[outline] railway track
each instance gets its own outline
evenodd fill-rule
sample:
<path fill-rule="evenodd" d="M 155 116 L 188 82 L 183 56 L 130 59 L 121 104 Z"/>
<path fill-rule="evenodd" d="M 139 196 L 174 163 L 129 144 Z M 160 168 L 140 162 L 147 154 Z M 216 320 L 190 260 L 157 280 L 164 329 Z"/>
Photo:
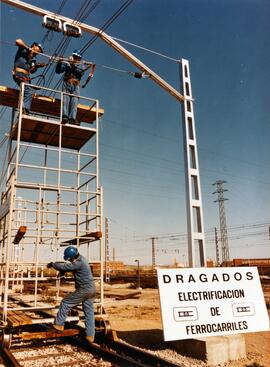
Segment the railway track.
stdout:
<path fill-rule="evenodd" d="M 82 366 L 97 367 L 154 367 L 170 367 L 181 366 L 170 362 L 138 348 L 117 340 L 118 341 L 109 340 L 100 344 L 95 344 L 89 345 L 89 343 L 80 337 L 75 337 L 66 337 L 61 339 L 47 340 L 35 340 L 24 342 L 16 343 L 9 349 L 5 347 L 1 348 L 1 353 L 4 366 L 13 367 L 58 367 L 67 366 L 78 367 Z"/>

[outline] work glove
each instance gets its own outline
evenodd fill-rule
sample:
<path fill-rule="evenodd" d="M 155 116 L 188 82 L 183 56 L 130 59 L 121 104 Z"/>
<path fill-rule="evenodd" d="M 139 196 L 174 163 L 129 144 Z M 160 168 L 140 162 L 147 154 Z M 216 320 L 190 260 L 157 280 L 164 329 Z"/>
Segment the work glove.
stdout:
<path fill-rule="evenodd" d="M 47 268 L 53 268 L 53 262 L 51 262 L 47 264 Z"/>
<path fill-rule="evenodd" d="M 41 63 L 37 63 L 36 66 L 40 68 L 47 66 L 46 65 L 46 63 L 42 62 Z"/>
<path fill-rule="evenodd" d="M 65 271 L 61 271 L 60 269 L 59 273 L 59 277 L 62 278 L 66 277 L 65 276 Z"/>

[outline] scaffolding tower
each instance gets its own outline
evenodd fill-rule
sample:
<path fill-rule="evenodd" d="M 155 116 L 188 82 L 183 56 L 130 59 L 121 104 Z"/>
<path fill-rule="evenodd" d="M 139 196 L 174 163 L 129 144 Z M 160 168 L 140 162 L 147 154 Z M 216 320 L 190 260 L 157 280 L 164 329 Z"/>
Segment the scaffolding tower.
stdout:
<path fill-rule="evenodd" d="M 64 248 L 71 244 L 79 248 L 79 252 L 85 256 L 91 266 L 97 264 L 98 274 L 94 274 L 98 297 L 94 302 L 96 319 L 103 315 L 103 242 L 102 237 L 103 209 L 102 188 L 99 181 L 99 120 L 104 112 L 99 106 L 99 100 L 79 96 L 77 118 L 81 125 L 61 124 L 64 92 L 30 85 L 34 92 L 31 107 L 31 115 L 23 114 L 23 98 L 26 84 L 22 83 L 21 91 L 5 87 L 0 87 L 0 95 L 1 105 L 12 107 L 12 115 L 8 140 L 8 156 L 6 168 L 2 176 L 0 218 L 0 252 L 1 256 L 0 267 L 1 323 L 3 328 L 17 326 L 19 315 L 13 315 L 18 311 L 21 315 L 21 323 L 43 323 L 52 322 L 52 318 L 32 314 L 41 310 L 56 315 L 59 303 L 59 291 L 68 279 L 62 279 L 54 269 L 47 269 L 46 264 L 51 261 L 61 261 Z M 70 316 L 67 321 L 79 321 L 83 316 L 79 310 L 75 316 Z"/>

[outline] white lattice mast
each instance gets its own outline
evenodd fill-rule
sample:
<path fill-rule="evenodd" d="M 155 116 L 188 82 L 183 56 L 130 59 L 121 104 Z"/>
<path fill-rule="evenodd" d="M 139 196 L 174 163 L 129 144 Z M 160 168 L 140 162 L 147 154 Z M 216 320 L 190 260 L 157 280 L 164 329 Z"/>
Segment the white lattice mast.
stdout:
<path fill-rule="evenodd" d="M 224 192 L 228 191 L 229 190 L 223 188 L 223 184 L 227 181 L 219 180 L 212 185 L 216 185 L 217 189 L 216 190 L 213 194 L 218 194 L 218 199 L 213 202 L 219 202 L 219 209 L 220 231 L 220 235 L 222 254 L 222 262 L 225 261 L 230 261 L 229 248 L 227 231 L 226 218 L 224 201 L 229 199 L 223 197 Z"/>
<path fill-rule="evenodd" d="M 190 268 L 196 266 L 196 250 L 199 254 L 199 266 L 206 266 L 205 241 L 203 215 L 201 191 L 200 180 L 197 145 L 195 127 L 192 92 L 189 66 L 189 62 L 182 58 L 182 76 L 183 92 L 185 100 L 183 104 L 183 130 L 184 150 L 186 182 L 186 197 L 187 217 L 189 264 Z"/>

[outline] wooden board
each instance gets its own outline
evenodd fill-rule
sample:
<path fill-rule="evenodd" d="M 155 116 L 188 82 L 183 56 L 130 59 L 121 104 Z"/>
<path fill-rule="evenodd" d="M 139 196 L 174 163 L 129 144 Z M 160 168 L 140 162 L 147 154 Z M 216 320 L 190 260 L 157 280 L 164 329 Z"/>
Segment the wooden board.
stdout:
<path fill-rule="evenodd" d="M 20 311 L 8 311 L 7 320 L 9 324 L 11 327 L 15 327 L 23 325 L 28 325 L 32 324 L 32 318 L 26 315 L 24 312 Z"/>
<path fill-rule="evenodd" d="M 18 338 L 24 340 L 44 339 L 57 338 L 62 337 L 79 335 L 80 334 L 80 330 L 78 329 L 67 329 L 62 332 L 51 331 L 39 332 L 31 332 L 33 333 L 28 332 L 24 332 L 19 334 L 15 334 L 13 339 Z"/>
<path fill-rule="evenodd" d="M 123 290 L 125 289 L 121 290 L 117 289 L 119 290 L 111 290 L 109 291 L 105 290 L 104 292 L 104 296 L 108 298 L 114 298 L 117 300 L 122 300 L 134 298 L 140 298 L 140 297 L 142 293 L 141 291 L 137 291 Z"/>
<path fill-rule="evenodd" d="M 82 236 L 78 239 L 79 240 L 79 244 L 81 244 L 94 241 L 100 239 L 102 236 L 102 232 L 98 231 L 96 232 L 92 232 Z M 60 246 L 68 246 L 72 244 L 72 245 L 76 245 L 77 244 L 77 238 L 73 238 L 75 239 L 68 240 L 60 244 Z"/>
<path fill-rule="evenodd" d="M 27 230 L 27 227 L 25 226 L 20 226 L 15 237 L 13 242 L 15 243 L 13 244 L 19 244 L 19 243 L 24 236 Z"/>
<path fill-rule="evenodd" d="M 61 104 L 59 99 L 51 97 L 44 96 L 37 94 L 33 96 L 31 107 L 31 111 L 38 113 L 42 113 L 46 115 L 55 116 L 59 116 L 60 112 L 60 108 Z M 11 88 L 4 86 L 0 86 L 0 105 L 16 108 L 18 106 L 19 90 Z M 88 101 L 90 105 L 82 104 L 78 104 L 77 118 L 79 122 L 93 123 L 96 119 L 96 108 L 93 104 L 93 101 Z M 98 114 L 100 118 L 104 113 L 104 109 L 99 108 Z"/>
<path fill-rule="evenodd" d="M 60 125 L 49 120 L 24 115 L 22 119 L 21 138 L 20 136 L 21 141 L 41 144 L 53 146 L 59 146 L 59 137 Z M 75 127 L 71 125 L 62 125 L 62 147 L 66 148 L 75 149 L 80 149 L 96 132 L 89 130 Z M 18 123 L 16 123 L 11 133 L 11 139 L 16 140 L 18 136 Z"/>

